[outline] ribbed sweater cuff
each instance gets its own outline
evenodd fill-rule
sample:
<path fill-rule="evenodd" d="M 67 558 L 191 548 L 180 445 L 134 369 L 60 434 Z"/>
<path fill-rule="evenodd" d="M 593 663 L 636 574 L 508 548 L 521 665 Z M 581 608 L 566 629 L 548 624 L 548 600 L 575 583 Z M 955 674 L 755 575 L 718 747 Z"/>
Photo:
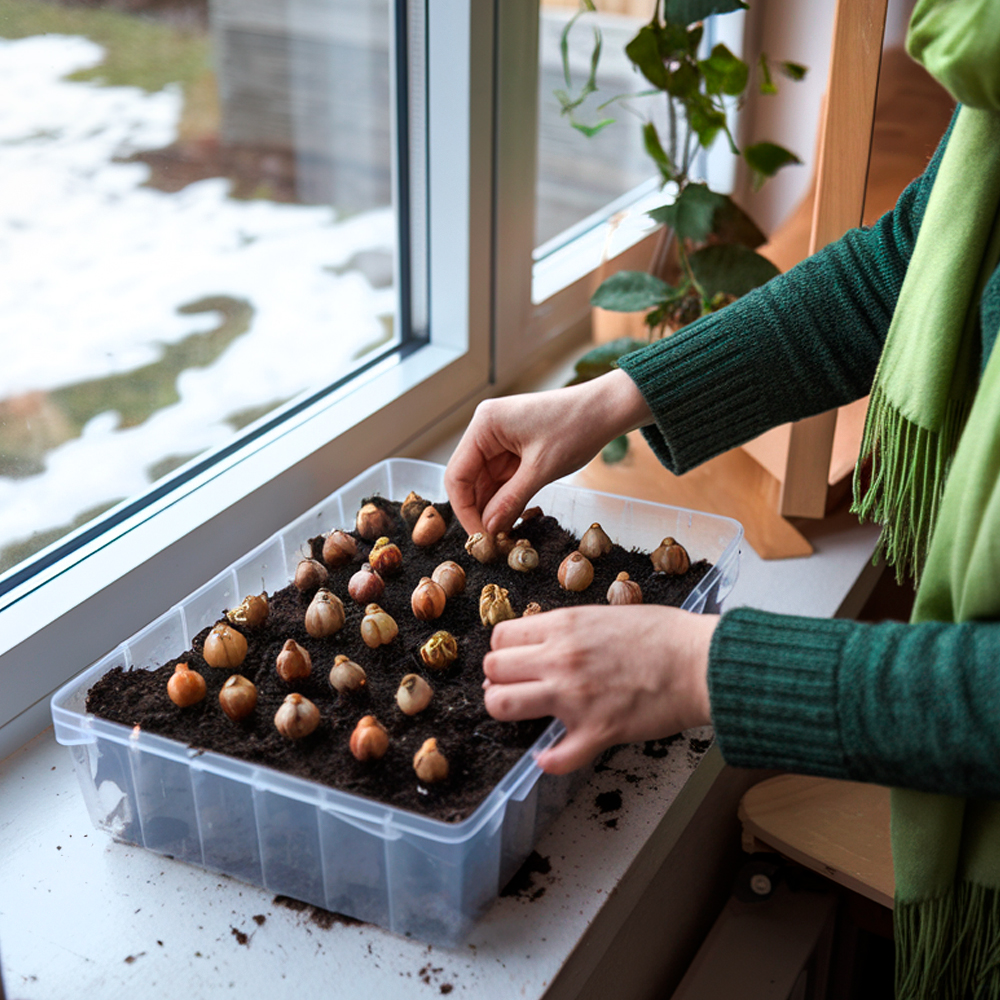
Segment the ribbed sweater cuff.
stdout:
<path fill-rule="evenodd" d="M 642 430 L 658 459 L 672 472 L 680 474 L 745 441 L 773 422 L 765 410 L 765 403 L 754 379 L 745 339 L 733 335 L 734 327 L 739 327 L 739 314 L 744 305 L 741 301 L 702 319 L 668 337 L 619 359 L 618 365 L 634 380 L 657 421 Z"/>
<path fill-rule="evenodd" d="M 838 670 L 844 645 L 854 622 L 794 617 L 741 608 L 725 613 L 715 631 L 710 649 L 709 688 L 716 737 L 725 760 L 734 766 L 780 768 L 803 773 L 848 779 L 848 767 L 837 711 Z"/>

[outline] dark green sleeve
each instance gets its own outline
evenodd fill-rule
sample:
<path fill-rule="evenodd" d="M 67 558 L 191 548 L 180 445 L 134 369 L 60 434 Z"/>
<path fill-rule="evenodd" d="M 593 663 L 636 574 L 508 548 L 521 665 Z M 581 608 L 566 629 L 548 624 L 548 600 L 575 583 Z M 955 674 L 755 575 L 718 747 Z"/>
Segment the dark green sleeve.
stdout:
<path fill-rule="evenodd" d="M 787 616 L 738 608 L 722 616 L 710 649 L 709 682 L 713 720 L 724 759 L 735 766 L 784 768 L 791 771 L 965 796 L 1000 798 L 1000 622 L 926 623 L 915 625 L 891 622 L 877 624 Z"/>
<path fill-rule="evenodd" d="M 836 242 L 717 313 L 707 316 L 665 339 L 622 358 L 619 365 L 636 381 L 656 420 L 643 431 L 662 464 L 679 474 L 782 423 L 812 415 L 859 398 L 868 393 L 946 139 L 947 132 L 924 174 L 907 187 L 894 208 L 869 228 L 851 230 Z"/>

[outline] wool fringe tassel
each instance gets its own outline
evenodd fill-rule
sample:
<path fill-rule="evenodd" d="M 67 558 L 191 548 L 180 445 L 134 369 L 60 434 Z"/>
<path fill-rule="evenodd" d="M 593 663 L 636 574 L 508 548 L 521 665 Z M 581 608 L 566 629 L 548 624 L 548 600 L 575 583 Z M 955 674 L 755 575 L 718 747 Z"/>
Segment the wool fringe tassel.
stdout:
<path fill-rule="evenodd" d="M 900 582 L 907 576 L 919 579 L 937 515 L 949 468 L 971 406 L 969 400 L 949 401 L 941 428 L 934 432 L 918 426 L 900 414 L 892 405 L 881 388 L 876 387 L 870 400 L 860 455 L 854 474 L 854 501 L 851 509 L 863 521 L 870 521 L 884 526 L 875 557 L 881 556 L 893 567 Z"/>
<path fill-rule="evenodd" d="M 896 902 L 893 915 L 896 958 L 895 1000 L 1000 1000 L 1000 890 L 963 881 L 952 893 L 916 904 Z"/>

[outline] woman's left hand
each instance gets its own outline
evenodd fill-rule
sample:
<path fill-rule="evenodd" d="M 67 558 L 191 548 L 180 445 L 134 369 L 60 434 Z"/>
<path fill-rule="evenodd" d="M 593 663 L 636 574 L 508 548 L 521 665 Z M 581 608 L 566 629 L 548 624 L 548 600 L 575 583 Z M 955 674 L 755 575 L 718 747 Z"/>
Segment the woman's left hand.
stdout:
<path fill-rule="evenodd" d="M 490 651 L 483 660 L 486 709 L 496 719 L 506 721 L 555 716 L 567 727 L 566 737 L 537 757 L 541 769 L 560 775 L 585 765 L 609 745 L 661 738 L 711 722 L 707 678 L 709 645 L 719 616 L 694 614 L 669 607 L 648 605 L 594 606 L 561 609 L 501 623 L 493 628 Z"/>

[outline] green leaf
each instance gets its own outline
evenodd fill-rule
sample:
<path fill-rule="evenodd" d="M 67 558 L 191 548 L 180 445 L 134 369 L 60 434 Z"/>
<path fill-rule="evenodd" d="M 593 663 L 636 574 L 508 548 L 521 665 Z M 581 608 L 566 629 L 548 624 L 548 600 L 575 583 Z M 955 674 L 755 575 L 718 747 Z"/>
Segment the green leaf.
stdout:
<path fill-rule="evenodd" d="M 722 244 L 709 246 L 691 254 L 688 260 L 697 281 L 706 297 L 710 299 L 721 292 L 739 296 L 765 283 L 780 272 L 773 263 L 749 248 L 738 244 Z"/>
<path fill-rule="evenodd" d="M 651 122 L 647 122 L 643 128 L 644 149 L 657 165 L 664 181 L 673 180 L 675 175 L 674 166 L 661 144 L 655 125 Z"/>
<path fill-rule="evenodd" d="M 560 47 L 564 79 L 567 87 L 571 87 L 571 77 L 569 57 L 569 36 L 574 25 L 581 15 L 588 12 L 597 12 L 593 0 L 581 0 L 581 7 L 566 24 L 560 36 Z M 594 33 L 599 33 L 596 28 Z"/>
<path fill-rule="evenodd" d="M 621 435 L 610 442 L 602 449 L 601 454 L 602 460 L 607 464 L 615 464 L 621 461 L 626 457 L 629 447 L 629 441 L 626 435 Z"/>
<path fill-rule="evenodd" d="M 669 73 L 667 90 L 672 97 L 687 98 L 698 92 L 701 80 L 701 75 L 697 65 L 686 59 L 681 61 L 677 68 Z"/>
<path fill-rule="evenodd" d="M 778 88 L 773 82 L 768 59 L 765 53 L 761 53 L 759 60 L 759 65 L 761 72 L 760 93 L 764 95 L 773 95 L 778 93 Z"/>
<path fill-rule="evenodd" d="M 742 0 L 665 0 L 664 19 L 668 22 L 678 23 L 686 25 L 696 21 L 702 21 L 714 14 L 723 14 L 742 9 L 746 9 L 748 5 Z"/>
<path fill-rule="evenodd" d="M 670 226 L 680 238 L 698 243 L 705 241 L 713 231 L 715 211 L 727 200 L 724 196 L 711 191 L 705 184 L 687 184 L 673 204 L 656 209 L 647 214 L 656 221 Z"/>
<path fill-rule="evenodd" d="M 676 291 L 661 279 L 646 272 L 630 271 L 620 271 L 605 280 L 594 293 L 590 299 L 591 305 L 613 311 L 630 312 L 652 308 L 659 305 Z"/>
<path fill-rule="evenodd" d="M 784 61 L 779 64 L 780 71 L 789 78 L 795 81 L 800 81 L 804 79 L 809 69 L 804 65 L 789 61 Z"/>
<path fill-rule="evenodd" d="M 704 32 L 704 28 L 702 24 L 697 24 L 686 32 L 687 48 L 690 55 L 696 56 L 698 52 Z"/>
<path fill-rule="evenodd" d="M 699 143 L 706 149 L 712 145 L 719 132 L 725 129 L 726 125 L 725 113 L 717 108 L 707 96 L 700 94 L 693 94 L 686 102 L 689 123 L 698 137 Z"/>
<path fill-rule="evenodd" d="M 613 104 L 620 102 L 625 102 L 640 98 L 656 95 L 662 92 L 657 89 L 649 89 L 632 93 L 619 94 L 603 102 L 597 106 L 596 110 L 601 111 Z"/>
<path fill-rule="evenodd" d="M 670 305 L 663 305 L 648 311 L 644 318 L 644 323 L 651 332 L 662 324 L 668 315 Z M 671 298 L 670 302 L 676 301 Z"/>
<path fill-rule="evenodd" d="M 646 346 L 647 342 L 638 338 L 622 337 L 595 347 L 580 358 L 575 365 L 575 378 L 568 384 L 577 384 L 610 372 L 615 368 L 620 357 Z"/>
<path fill-rule="evenodd" d="M 598 90 L 596 78 L 601 55 L 603 41 L 601 31 L 596 26 L 593 30 L 594 42 L 590 58 L 590 72 L 588 78 L 583 85 L 578 96 L 572 97 L 567 89 L 557 89 L 553 92 L 560 105 L 560 113 L 569 118 L 572 127 L 588 137 L 592 137 L 609 125 L 614 123 L 614 119 L 604 119 L 592 125 L 582 122 L 573 113 L 590 95 Z M 567 88 L 572 88 L 572 83 L 569 56 L 569 38 L 570 32 L 578 18 L 588 12 L 597 12 L 593 0 L 581 0 L 581 7 L 568 22 L 561 33 L 560 44 L 564 79 Z"/>
<path fill-rule="evenodd" d="M 766 242 L 766 236 L 746 213 L 729 196 L 719 195 L 723 203 L 715 211 L 713 235 L 719 243 L 737 243 L 754 249 Z"/>
<path fill-rule="evenodd" d="M 606 127 L 615 123 L 616 119 L 608 118 L 602 120 L 593 125 L 588 125 L 575 119 L 572 115 L 569 121 L 572 127 L 587 137 L 592 138 Z"/>
<path fill-rule="evenodd" d="M 660 57 L 665 63 L 682 57 L 688 54 L 690 45 L 689 34 L 685 26 L 669 23 L 652 25 L 656 36 Z"/>
<path fill-rule="evenodd" d="M 626 54 L 634 66 L 638 68 L 648 81 L 660 90 L 666 90 L 669 82 L 669 74 L 660 53 L 657 32 L 653 26 L 646 24 L 625 47 Z"/>
<path fill-rule="evenodd" d="M 747 64 L 736 56 L 724 44 L 717 44 L 713 49 L 708 59 L 701 61 L 699 65 L 706 81 L 706 89 L 708 93 L 718 95 L 738 96 L 742 93 L 748 83 L 749 71 Z"/>
<path fill-rule="evenodd" d="M 596 80 L 602 48 L 602 36 L 600 30 L 594 27 L 594 46 L 592 50 L 590 62 L 590 73 L 585 88 L 589 92 L 594 92 L 598 89 Z"/>
<path fill-rule="evenodd" d="M 802 162 L 795 154 L 785 148 L 771 142 L 761 142 L 746 148 L 743 152 L 744 159 L 753 171 L 755 188 L 759 188 L 764 180 L 772 176 L 781 168 L 790 164 L 798 164 Z"/>

